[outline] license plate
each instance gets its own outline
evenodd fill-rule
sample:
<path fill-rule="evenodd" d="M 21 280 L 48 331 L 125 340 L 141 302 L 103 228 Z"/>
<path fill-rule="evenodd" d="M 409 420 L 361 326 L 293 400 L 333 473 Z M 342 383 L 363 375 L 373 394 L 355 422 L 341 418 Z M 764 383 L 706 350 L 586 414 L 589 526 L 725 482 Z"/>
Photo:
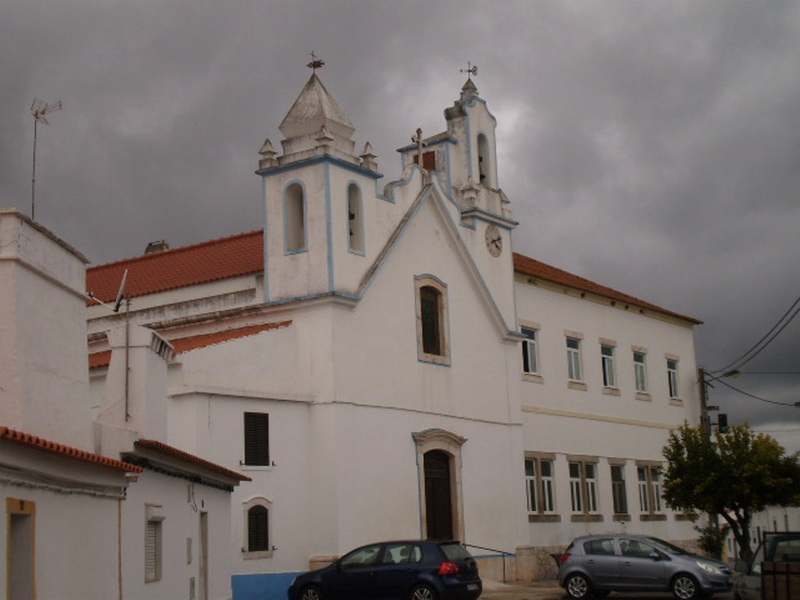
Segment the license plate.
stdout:
<path fill-rule="evenodd" d="M 467 590 L 470 591 L 477 591 L 479 586 L 476 584 L 468 584 L 467 586 Z"/>

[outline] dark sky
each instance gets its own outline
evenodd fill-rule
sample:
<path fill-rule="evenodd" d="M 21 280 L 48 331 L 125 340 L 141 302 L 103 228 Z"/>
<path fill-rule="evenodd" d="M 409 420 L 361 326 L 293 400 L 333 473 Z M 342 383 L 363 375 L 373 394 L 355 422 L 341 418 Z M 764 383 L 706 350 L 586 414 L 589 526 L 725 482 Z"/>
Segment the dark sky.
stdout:
<path fill-rule="evenodd" d="M 800 291 L 800 2 L 772 0 L 554 1 L 203 0 L 1 0 L 0 11 L 0 204 L 30 212 L 33 120 L 29 110 L 33 97 L 64 104 L 38 132 L 35 218 L 99 264 L 140 254 L 149 241 L 167 239 L 174 247 L 261 228 L 260 178 L 253 173 L 265 137 L 280 145 L 279 124 L 311 73 L 305 67 L 313 50 L 327 63 L 318 75 L 355 125 L 357 151 L 371 141 L 386 183 L 400 174 L 396 148 L 407 144 L 418 126 L 428 136 L 444 130 L 443 110 L 457 100 L 468 61 L 480 68 L 475 83 L 498 122 L 499 178 L 520 224 L 514 234 L 515 250 L 704 322 L 695 332 L 699 364 L 712 371 L 726 367 L 751 350 L 794 305 Z M 778 438 L 789 449 L 800 450 L 800 382 L 800 317 L 741 368 L 743 376 L 716 382 L 709 396 L 735 423 L 748 421 Z M 723 382 L 762 399 L 731 391 Z"/>

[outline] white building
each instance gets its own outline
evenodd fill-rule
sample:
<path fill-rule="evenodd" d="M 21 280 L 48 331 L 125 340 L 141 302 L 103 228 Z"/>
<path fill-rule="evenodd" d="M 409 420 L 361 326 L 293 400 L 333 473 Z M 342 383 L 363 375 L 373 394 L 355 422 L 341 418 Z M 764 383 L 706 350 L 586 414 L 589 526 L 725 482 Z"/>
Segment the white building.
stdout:
<path fill-rule="evenodd" d="M 627 529 L 689 544 L 696 536 L 684 516 L 669 511 L 660 499 L 661 452 L 670 429 L 699 419 L 692 320 L 512 252 L 512 203 L 499 188 L 494 119 L 470 79 L 445 115 L 446 131 L 401 149 L 403 178 L 380 188 L 376 159 L 369 143 L 356 155 L 352 123 L 314 74 L 281 124 L 282 154 L 267 140 L 260 151 L 265 213 L 264 229 L 89 269 L 87 290 L 111 302 L 126 271 L 128 305 L 115 315 L 99 305 L 88 307 L 91 377 L 95 405 L 108 404 L 109 382 L 131 344 L 118 336 L 121 323 L 152 331 L 175 350 L 165 363 L 166 400 L 153 414 L 166 442 L 251 478 L 233 491 L 230 555 L 236 599 L 280 597 L 294 574 L 366 542 L 388 538 L 453 537 L 473 546 L 474 555 L 511 554 L 507 561 L 484 559 L 484 576 L 534 578 L 553 573 L 549 553 L 561 550 L 575 534 Z M 148 386 L 144 370 L 133 385 Z"/>
<path fill-rule="evenodd" d="M 74 600 L 121 598 L 151 599 L 186 598 L 201 600 L 231 597 L 231 574 L 229 557 L 231 491 L 244 476 L 167 444 L 162 435 L 167 362 L 172 350 L 156 333 L 135 327 L 113 332 L 108 339 L 121 339 L 125 347 L 112 361 L 98 415 L 93 420 L 86 352 L 85 257 L 15 209 L 0 208 L 0 495 L 5 516 L 0 522 L 0 587 L 9 599 Z M 130 386 L 124 386 L 126 369 Z"/>

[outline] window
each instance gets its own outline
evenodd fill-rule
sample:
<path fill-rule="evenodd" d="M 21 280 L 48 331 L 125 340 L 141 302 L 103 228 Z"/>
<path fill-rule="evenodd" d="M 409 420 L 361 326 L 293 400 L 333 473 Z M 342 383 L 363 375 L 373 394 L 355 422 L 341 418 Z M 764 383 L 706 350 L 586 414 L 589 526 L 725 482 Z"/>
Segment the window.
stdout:
<path fill-rule="evenodd" d="M 244 464 L 250 466 L 270 466 L 269 443 L 269 415 L 265 413 L 248 413 L 244 413 Z"/>
<path fill-rule="evenodd" d="M 35 561 L 35 535 L 36 503 L 30 500 L 9 497 L 5 499 L 7 517 L 6 562 L 3 566 L 7 568 L 6 591 L 8 598 L 35 598 L 35 582 L 36 578 Z"/>
<path fill-rule="evenodd" d="M 590 555 L 605 555 L 612 556 L 615 554 L 613 538 L 602 538 L 600 539 L 596 539 L 590 540 L 584 543 L 583 546 L 585 554 Z"/>
<path fill-rule="evenodd" d="M 616 387 L 614 356 L 614 346 L 602 344 L 601 349 L 602 368 L 603 376 L 603 383 L 604 387 Z"/>
<path fill-rule="evenodd" d="M 640 393 L 647 393 L 647 384 L 645 354 L 641 352 L 634 351 L 633 356 L 635 379 L 636 391 Z"/>
<path fill-rule="evenodd" d="M 580 339 L 571 337 L 567 337 L 566 341 L 567 349 L 568 371 L 568 378 L 573 381 L 582 381 L 581 357 L 580 352 Z"/>
<path fill-rule="evenodd" d="M 570 462 L 569 465 L 571 500 L 573 513 L 596 513 L 598 509 L 596 464 L 587 462 Z"/>
<path fill-rule="evenodd" d="M 524 373 L 533 374 L 538 374 L 539 370 L 538 363 L 538 354 L 537 329 L 522 327 L 521 332 L 525 339 L 522 341 L 523 367 Z"/>
<path fill-rule="evenodd" d="M 350 183 L 348 187 L 348 247 L 350 251 L 358 253 L 364 253 L 363 211 L 361 192 L 358 186 L 354 183 Z"/>
<path fill-rule="evenodd" d="M 247 513 L 248 523 L 248 543 L 247 550 L 250 552 L 261 552 L 269 550 L 269 510 L 265 507 L 261 505 L 256 505 L 249 509 Z"/>
<path fill-rule="evenodd" d="M 650 466 L 638 466 L 637 468 L 640 509 L 642 513 L 658 513 L 662 512 L 661 495 L 660 472 L 660 467 Z"/>
<path fill-rule="evenodd" d="M 667 359 L 667 370 L 669 390 L 669 398 L 679 398 L 678 389 L 678 374 L 677 370 L 678 366 L 678 361 L 674 359 Z"/>
<path fill-rule="evenodd" d="M 611 465 L 611 472 L 613 508 L 615 514 L 628 514 L 626 487 L 625 486 L 625 475 L 624 466 L 620 465 Z"/>
<path fill-rule="evenodd" d="M 431 171 L 436 171 L 436 156 L 434 151 L 427 151 L 423 153 L 423 159 L 422 166 L 424 170 Z M 419 155 L 415 154 L 413 157 L 413 164 L 419 164 Z"/>
<path fill-rule="evenodd" d="M 447 287 L 436 279 L 431 277 L 417 278 L 416 284 L 417 290 L 417 318 L 418 348 L 419 358 L 424 361 L 442 364 L 449 364 L 448 327 L 446 293 Z"/>
<path fill-rule="evenodd" d="M 145 535 L 145 558 L 144 562 L 145 570 L 145 582 L 159 581 L 162 577 L 162 564 L 163 560 L 162 543 L 162 525 L 164 518 L 161 505 L 145 505 L 146 520 Z"/>
<path fill-rule="evenodd" d="M 306 208 L 304 191 L 301 183 L 292 183 L 286 188 L 284 200 L 284 224 L 285 246 L 286 252 L 290 253 L 304 251 L 306 247 Z"/>
<path fill-rule="evenodd" d="M 553 464 L 551 460 L 535 458 L 525 458 L 526 487 L 528 511 L 534 513 L 551 514 L 555 511 L 553 485 Z"/>

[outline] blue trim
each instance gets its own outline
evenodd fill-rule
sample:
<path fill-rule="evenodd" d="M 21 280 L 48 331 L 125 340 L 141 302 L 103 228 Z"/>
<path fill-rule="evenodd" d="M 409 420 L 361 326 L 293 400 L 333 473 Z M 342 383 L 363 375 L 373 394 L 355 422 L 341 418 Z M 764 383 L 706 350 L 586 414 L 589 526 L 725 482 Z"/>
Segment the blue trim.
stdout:
<path fill-rule="evenodd" d="M 281 173 L 314 165 L 320 163 L 334 164 L 343 168 L 373 179 L 383 178 L 383 174 L 369 170 L 336 157 L 326 155 L 302 160 L 273 168 L 256 171 L 256 174 L 260 175 L 264 178 Z"/>
<path fill-rule="evenodd" d="M 293 179 L 286 183 L 282 191 L 283 203 L 283 222 L 284 254 L 288 255 L 302 253 L 308 251 L 308 223 L 309 219 L 308 210 L 308 196 L 303 179 Z M 300 186 L 302 191 L 303 211 L 303 246 L 299 248 L 290 250 L 288 247 L 288 229 L 287 192 L 288 188 L 296 184 Z"/>
<path fill-rule="evenodd" d="M 328 279 L 328 290 L 331 292 L 335 290 L 334 265 L 333 233 L 332 216 L 332 204 L 330 178 L 330 163 L 326 162 L 324 166 L 325 207 L 326 215 L 326 225 L 327 241 L 326 245 L 327 253 Z"/>
<path fill-rule="evenodd" d="M 279 306 L 281 305 L 318 299 L 336 297 L 356 301 L 361 300 L 362 296 L 333 291 L 323 293 L 313 294 L 305 296 L 300 296 L 292 298 L 284 299 L 272 302 L 266 300 L 265 305 L 272 306 Z"/>
<path fill-rule="evenodd" d="M 268 249 L 269 215 L 269 204 L 267 196 L 267 190 L 266 179 L 262 177 L 262 196 L 264 203 L 264 227 L 263 242 L 264 264 L 264 301 L 267 302 L 269 298 L 269 256 Z"/>
<path fill-rule="evenodd" d="M 233 600 L 286 600 L 288 588 L 299 573 L 292 572 L 290 573 L 265 573 L 233 575 L 231 581 Z"/>

